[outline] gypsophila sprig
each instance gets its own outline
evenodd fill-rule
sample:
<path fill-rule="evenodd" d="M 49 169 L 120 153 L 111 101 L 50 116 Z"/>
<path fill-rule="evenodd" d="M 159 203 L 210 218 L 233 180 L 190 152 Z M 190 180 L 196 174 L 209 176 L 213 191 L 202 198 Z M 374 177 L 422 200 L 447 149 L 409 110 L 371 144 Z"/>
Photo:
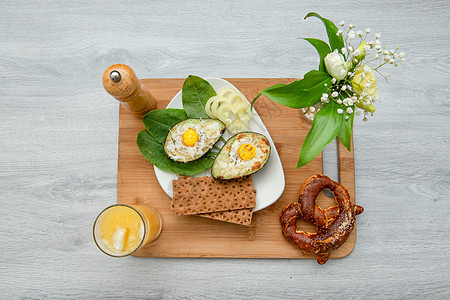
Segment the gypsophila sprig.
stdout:
<path fill-rule="evenodd" d="M 371 28 L 359 28 L 351 23 L 347 26 L 343 20 L 339 24 L 339 28 L 331 21 L 322 17 L 318 13 L 310 12 L 304 18 L 315 17 L 321 20 L 326 27 L 329 43 L 313 38 L 303 38 L 315 47 L 320 56 L 319 68 L 306 73 L 302 80 L 295 81 L 287 85 L 282 84 L 266 88 L 253 100 L 252 105 L 261 94 L 276 102 L 292 108 L 299 108 L 303 110 L 304 116 L 312 121 L 311 129 L 303 143 L 297 168 L 311 162 L 336 136 L 350 152 L 350 148 L 353 126 L 354 116 L 362 116 L 365 123 L 376 110 L 374 104 L 378 99 L 378 83 L 375 73 L 387 80 L 388 76 L 381 72 L 382 67 L 390 65 L 397 67 L 405 60 L 405 53 L 400 51 L 399 47 L 389 48 L 381 43 L 381 34 L 372 32 Z"/>

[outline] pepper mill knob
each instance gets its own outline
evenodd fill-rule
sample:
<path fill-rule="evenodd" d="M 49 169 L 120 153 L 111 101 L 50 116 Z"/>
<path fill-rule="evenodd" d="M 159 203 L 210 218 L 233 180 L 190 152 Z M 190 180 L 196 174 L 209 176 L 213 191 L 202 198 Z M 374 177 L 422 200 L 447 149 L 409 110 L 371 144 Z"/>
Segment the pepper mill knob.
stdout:
<path fill-rule="evenodd" d="M 156 101 L 152 94 L 148 90 L 146 86 L 138 79 L 134 71 L 129 66 L 122 64 L 114 64 L 107 68 L 104 73 L 102 79 L 103 85 L 106 91 L 115 98 L 136 117 L 141 118 L 148 112 L 156 108 Z"/>
<path fill-rule="evenodd" d="M 119 82 L 121 80 L 121 76 L 119 72 L 115 70 L 111 72 L 110 75 L 110 79 L 114 82 Z"/>

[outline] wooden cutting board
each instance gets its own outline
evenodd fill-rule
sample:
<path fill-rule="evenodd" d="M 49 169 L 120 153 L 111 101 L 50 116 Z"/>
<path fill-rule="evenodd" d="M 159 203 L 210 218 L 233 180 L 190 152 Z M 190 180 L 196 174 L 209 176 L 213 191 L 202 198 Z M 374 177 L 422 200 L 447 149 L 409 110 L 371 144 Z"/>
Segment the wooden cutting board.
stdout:
<path fill-rule="evenodd" d="M 118 203 L 131 204 L 144 204 L 157 208 L 163 219 L 163 229 L 157 240 L 135 253 L 134 256 L 155 257 L 217 257 L 240 258 L 316 258 L 316 255 L 304 254 L 295 246 L 286 241 L 280 232 L 279 215 L 283 208 L 297 200 L 299 191 L 304 181 L 312 175 L 322 173 L 322 160 L 320 155 L 306 166 L 296 169 L 300 148 L 311 125 L 302 118 L 299 110 L 288 108 L 273 102 L 263 96 L 255 103 L 255 108 L 269 131 L 277 149 L 284 169 L 286 186 L 281 198 L 270 206 L 254 214 L 251 227 L 247 227 L 194 216 L 177 216 L 170 209 L 171 200 L 161 188 L 155 176 L 153 165 L 141 155 L 136 144 L 137 133 L 145 128 L 142 121 L 136 118 L 121 106 L 119 120 Z M 145 84 L 157 100 L 157 109 L 165 108 L 169 102 L 182 87 L 184 79 L 143 79 Z M 282 83 L 286 84 L 296 80 L 292 78 L 276 79 L 232 78 L 227 80 L 242 92 L 251 101 L 263 88 Z M 354 163 L 353 152 L 349 152 L 339 143 L 339 169 L 340 181 L 349 191 L 354 202 L 355 196 Z M 331 258 L 338 258 L 346 256 L 353 250 L 356 240 L 356 227 L 343 246 L 331 253 Z M 335 205 L 335 201 L 326 197 L 322 192 L 318 199 L 318 204 L 324 208 Z M 314 231 L 315 227 L 302 221 L 299 225 L 303 230 Z"/>

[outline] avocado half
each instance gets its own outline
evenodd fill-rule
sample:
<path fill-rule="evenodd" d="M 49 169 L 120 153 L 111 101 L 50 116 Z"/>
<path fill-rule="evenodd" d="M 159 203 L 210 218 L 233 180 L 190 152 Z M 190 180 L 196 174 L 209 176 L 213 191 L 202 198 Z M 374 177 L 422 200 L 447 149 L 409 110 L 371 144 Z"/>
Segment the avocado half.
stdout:
<path fill-rule="evenodd" d="M 164 150 L 166 153 L 172 160 L 180 162 L 190 162 L 198 159 L 204 155 L 214 146 L 224 133 L 226 128 L 224 123 L 217 119 L 201 118 L 203 119 L 187 119 L 179 122 L 172 126 L 166 138 L 164 145 Z M 196 132 L 199 136 L 198 142 L 192 147 L 188 147 L 183 144 L 182 136 L 185 131 L 190 128 L 196 130 L 202 131 L 200 132 Z"/>
<path fill-rule="evenodd" d="M 211 174 L 214 178 L 226 180 L 238 178 L 250 175 L 258 171 L 264 167 L 270 156 L 271 149 L 269 140 L 263 134 L 252 132 L 243 132 L 235 135 L 228 140 L 217 155 L 211 169 Z M 244 159 L 240 156 L 238 151 L 241 146 L 247 144 L 255 147 L 255 157 Z"/>

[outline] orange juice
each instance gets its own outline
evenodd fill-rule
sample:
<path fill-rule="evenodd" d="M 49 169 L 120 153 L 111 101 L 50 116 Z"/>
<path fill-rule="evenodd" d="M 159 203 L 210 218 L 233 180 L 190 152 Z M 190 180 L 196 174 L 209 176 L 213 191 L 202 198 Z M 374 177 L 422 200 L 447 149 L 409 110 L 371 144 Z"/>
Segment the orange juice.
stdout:
<path fill-rule="evenodd" d="M 94 239 L 98 247 L 105 253 L 112 256 L 119 257 L 126 256 L 131 254 L 157 238 L 161 230 L 162 226 L 161 218 L 158 212 L 151 207 L 139 205 L 127 205 L 117 204 L 109 207 L 102 211 L 97 218 L 94 224 Z"/>

